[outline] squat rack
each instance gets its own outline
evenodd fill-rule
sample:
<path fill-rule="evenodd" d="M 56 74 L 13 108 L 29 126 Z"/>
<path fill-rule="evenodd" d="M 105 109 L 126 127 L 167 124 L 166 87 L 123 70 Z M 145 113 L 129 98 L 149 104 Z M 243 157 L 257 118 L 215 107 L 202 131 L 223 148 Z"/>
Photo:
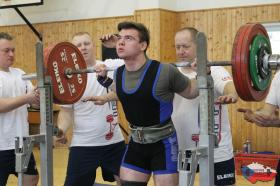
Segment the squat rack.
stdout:
<path fill-rule="evenodd" d="M 179 182 L 179 186 L 193 186 L 198 163 L 199 162 L 201 168 L 200 171 L 200 186 L 214 186 L 214 149 L 216 145 L 216 137 L 214 133 L 214 93 L 213 89 L 214 85 L 212 77 L 209 75 L 207 75 L 207 42 L 205 34 L 199 31 L 196 38 L 197 42 L 197 80 L 199 91 L 199 107 L 200 125 L 199 144 L 197 148 L 189 149 L 184 150 L 179 152 L 178 159 Z"/>

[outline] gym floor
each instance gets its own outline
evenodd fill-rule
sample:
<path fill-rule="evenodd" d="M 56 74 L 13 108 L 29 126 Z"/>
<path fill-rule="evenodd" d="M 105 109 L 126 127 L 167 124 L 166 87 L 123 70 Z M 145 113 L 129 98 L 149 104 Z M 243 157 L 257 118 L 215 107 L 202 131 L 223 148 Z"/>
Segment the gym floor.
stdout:
<path fill-rule="evenodd" d="M 63 185 L 66 173 L 67 162 L 68 158 L 68 149 L 66 148 L 54 148 L 54 158 L 53 156 L 54 162 L 54 186 L 61 186 Z M 256 184 L 252 184 L 248 181 L 242 176 L 237 176 L 237 181 L 236 186 L 272 186 L 274 185 L 274 181 L 266 182 L 257 182 Z M 96 182 L 101 184 L 100 186 L 104 184 L 107 185 L 115 185 L 115 183 L 105 182 L 103 181 L 100 170 L 98 170 L 97 175 Z M 39 171 L 40 169 L 40 153 L 39 151 L 36 147 L 33 152 L 34 152 L 35 157 L 38 167 Z M 10 176 L 8 182 L 7 186 L 17 186 L 17 180 L 15 176 Z M 199 175 L 197 175 L 196 180 L 194 186 L 199 186 Z M 154 185 L 152 179 L 147 186 L 152 186 Z M 40 180 L 38 186 L 40 186 Z"/>

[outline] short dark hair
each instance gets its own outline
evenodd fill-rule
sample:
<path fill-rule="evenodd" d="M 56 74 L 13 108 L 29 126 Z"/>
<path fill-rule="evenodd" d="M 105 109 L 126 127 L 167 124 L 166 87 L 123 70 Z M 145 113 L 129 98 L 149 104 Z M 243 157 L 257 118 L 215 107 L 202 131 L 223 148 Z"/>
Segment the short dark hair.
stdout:
<path fill-rule="evenodd" d="M 199 31 L 195 28 L 193 27 L 184 27 L 180 29 L 175 33 L 178 33 L 184 31 L 189 31 L 191 34 L 192 39 L 196 44 L 196 36 Z"/>
<path fill-rule="evenodd" d="M 138 31 L 139 33 L 140 42 L 144 42 L 143 41 L 147 42 L 147 48 L 144 50 L 146 51 L 150 43 L 150 35 L 149 31 L 145 25 L 141 23 L 131 22 L 125 21 L 120 23 L 119 22 L 117 29 L 118 27 L 118 31 L 121 31 L 123 29 L 134 29 Z"/>
<path fill-rule="evenodd" d="M 0 39 L 2 39 L 9 40 L 9 41 L 13 40 L 13 37 L 9 34 L 5 32 L 0 32 Z"/>

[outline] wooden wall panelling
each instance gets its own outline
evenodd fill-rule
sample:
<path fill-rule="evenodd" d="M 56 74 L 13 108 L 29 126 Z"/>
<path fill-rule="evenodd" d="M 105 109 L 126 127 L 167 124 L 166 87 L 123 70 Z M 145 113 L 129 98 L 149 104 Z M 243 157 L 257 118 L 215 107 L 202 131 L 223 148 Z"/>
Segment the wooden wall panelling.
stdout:
<path fill-rule="evenodd" d="M 159 20 L 160 26 L 160 31 L 159 29 L 160 35 L 160 60 L 164 62 L 174 62 L 176 61 L 176 57 L 174 43 L 174 36 L 177 30 L 178 30 L 177 25 L 176 16 L 177 16 L 176 12 L 168 11 L 164 10 L 160 10 L 160 22 Z"/>
<path fill-rule="evenodd" d="M 268 17 L 269 14 L 267 13 L 271 10 L 269 9 L 273 7 L 271 6 L 259 6 L 257 7 L 252 9 L 252 13 L 254 18 L 256 18 L 253 21 L 255 20 L 259 22 L 267 22 L 267 20 L 271 20 L 271 17 Z"/>
<path fill-rule="evenodd" d="M 181 12 L 177 13 L 177 18 L 178 28 L 181 28 L 185 26 L 194 26 L 194 11 L 189 11 L 187 12 Z"/>
<path fill-rule="evenodd" d="M 15 30 L 15 34 L 14 35 L 16 43 L 15 42 L 16 50 L 16 55 L 15 66 L 19 66 L 24 69 L 32 68 L 35 68 L 36 64 L 35 57 L 35 49 L 34 45 L 36 41 L 34 40 L 38 39 L 34 36 L 30 29 L 26 26 L 27 27 L 19 27 Z M 26 50 L 21 50 L 23 48 Z M 32 45 L 28 44 L 31 43 Z"/>
<path fill-rule="evenodd" d="M 160 33 L 161 35 L 160 28 L 160 9 L 153 9 L 151 10 L 145 10 L 135 11 L 135 21 L 138 22 L 142 23 L 149 29 L 150 33 L 150 45 L 147 51 L 147 54 L 149 58 L 153 59 L 160 60 L 160 46 L 161 48 L 160 41 Z"/>
<path fill-rule="evenodd" d="M 208 25 L 206 27 L 202 29 L 202 32 L 205 32 L 207 39 L 207 45 L 208 51 L 207 55 L 209 60 L 212 60 L 213 58 L 213 49 L 214 51 L 213 42 L 213 33 L 214 35 L 213 29 L 213 25 L 212 27 L 214 19 L 213 18 L 213 13 L 209 11 L 204 11 L 204 15 L 202 16 L 206 17 L 204 19 L 204 25 Z M 200 27 L 202 27 L 201 25 Z"/>

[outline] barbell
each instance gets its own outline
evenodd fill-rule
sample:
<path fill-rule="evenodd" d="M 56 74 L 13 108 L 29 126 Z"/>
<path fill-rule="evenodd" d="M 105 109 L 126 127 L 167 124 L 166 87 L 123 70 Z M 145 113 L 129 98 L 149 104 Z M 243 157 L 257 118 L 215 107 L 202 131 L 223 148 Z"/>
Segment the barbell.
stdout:
<path fill-rule="evenodd" d="M 271 69 L 275 69 L 280 63 L 280 55 L 271 53 L 271 47 L 268 35 L 264 27 L 260 24 L 249 23 L 240 27 L 235 37 L 232 52 L 232 57 L 231 61 L 213 61 L 206 64 L 209 66 L 232 66 L 232 74 L 235 87 L 239 97 L 245 101 L 262 101 L 268 93 L 272 75 Z M 86 73 L 92 73 L 96 72 L 94 67 L 88 68 L 84 59 L 78 48 L 68 42 L 62 42 L 50 47 L 44 49 L 44 58 L 46 70 L 46 75 L 50 76 L 52 80 L 54 102 L 58 104 L 72 104 L 79 100 L 82 96 L 85 90 L 87 82 L 87 77 Z M 190 66 L 190 62 L 182 62 L 173 64 L 179 67 L 183 67 Z M 36 74 L 28 74 L 21 77 L 24 79 L 32 79 L 36 78 Z M 108 68 L 108 72 L 117 68 Z"/>

